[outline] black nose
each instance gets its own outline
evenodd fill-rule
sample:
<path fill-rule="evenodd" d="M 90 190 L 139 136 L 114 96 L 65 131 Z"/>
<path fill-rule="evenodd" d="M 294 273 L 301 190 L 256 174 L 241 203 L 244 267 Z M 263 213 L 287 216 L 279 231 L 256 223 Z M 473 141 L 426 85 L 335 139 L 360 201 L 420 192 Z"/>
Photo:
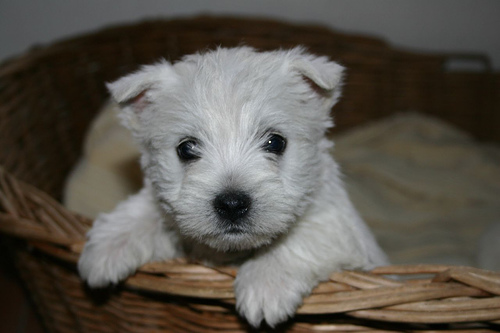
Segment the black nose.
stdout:
<path fill-rule="evenodd" d="M 240 219 L 244 217 L 248 214 L 250 208 L 251 202 L 251 198 L 246 194 L 242 192 L 236 191 L 227 191 L 221 193 L 217 195 L 213 203 L 215 210 L 220 217 L 231 222 L 235 222 Z"/>

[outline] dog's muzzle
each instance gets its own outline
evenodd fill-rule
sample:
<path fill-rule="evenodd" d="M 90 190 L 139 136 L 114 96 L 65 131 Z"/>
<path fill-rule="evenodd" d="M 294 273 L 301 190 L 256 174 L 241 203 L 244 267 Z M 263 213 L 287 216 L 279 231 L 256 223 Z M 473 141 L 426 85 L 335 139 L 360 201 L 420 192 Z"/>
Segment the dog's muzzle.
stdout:
<path fill-rule="evenodd" d="M 251 197 L 245 193 L 240 191 L 229 190 L 221 193 L 216 196 L 213 202 L 213 206 L 215 211 L 227 228 L 231 229 L 240 230 L 241 226 L 241 223 L 249 213 L 252 201 Z"/>

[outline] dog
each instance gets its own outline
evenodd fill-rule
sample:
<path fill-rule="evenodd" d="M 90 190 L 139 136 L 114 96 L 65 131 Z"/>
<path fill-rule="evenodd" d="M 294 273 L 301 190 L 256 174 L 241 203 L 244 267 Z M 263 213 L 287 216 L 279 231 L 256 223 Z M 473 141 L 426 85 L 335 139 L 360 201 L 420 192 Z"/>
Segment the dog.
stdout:
<path fill-rule="evenodd" d="M 245 46 L 233 48 L 220 48 L 187 56 L 175 63 L 164 61 L 147 66 L 108 85 L 108 89 L 120 108 L 120 117 L 140 147 L 144 184 L 140 191 L 119 204 L 112 212 L 99 215 L 90 231 L 78 265 L 81 276 L 93 288 L 119 283 L 145 263 L 184 256 L 213 265 L 238 265 L 239 270 L 234 284 L 237 310 L 252 326 L 258 327 L 264 320 L 271 328 L 291 317 L 303 300 L 320 281 L 327 279 L 332 272 L 344 269 L 368 269 L 388 263 L 385 255 L 351 203 L 343 185 L 339 168 L 329 152 L 333 144 L 325 135 L 333 124 L 329 111 L 341 96 L 344 68 L 326 57 L 311 55 L 303 47 L 263 52 Z"/>

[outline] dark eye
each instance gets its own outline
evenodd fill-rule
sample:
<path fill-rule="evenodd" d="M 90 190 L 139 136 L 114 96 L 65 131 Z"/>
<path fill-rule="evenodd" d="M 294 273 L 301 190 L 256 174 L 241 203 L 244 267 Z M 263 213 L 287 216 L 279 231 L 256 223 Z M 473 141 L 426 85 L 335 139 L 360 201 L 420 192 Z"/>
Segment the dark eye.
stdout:
<path fill-rule="evenodd" d="M 280 155 L 285 151 L 286 145 L 286 139 L 281 136 L 277 134 L 271 134 L 267 139 L 264 145 L 263 144 L 263 149 L 270 153 L 277 154 L 275 155 Z"/>
<path fill-rule="evenodd" d="M 197 159 L 200 158 L 199 152 L 197 148 L 198 144 L 196 140 L 192 139 L 186 139 L 180 143 L 177 148 L 177 153 L 181 161 L 186 162 L 192 161 Z"/>

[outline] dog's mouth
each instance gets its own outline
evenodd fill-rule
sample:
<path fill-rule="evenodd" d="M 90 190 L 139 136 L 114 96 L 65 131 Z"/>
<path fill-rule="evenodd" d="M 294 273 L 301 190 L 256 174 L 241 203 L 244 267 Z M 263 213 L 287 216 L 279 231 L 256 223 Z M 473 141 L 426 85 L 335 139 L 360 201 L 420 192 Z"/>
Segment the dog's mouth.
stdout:
<path fill-rule="evenodd" d="M 218 229 L 222 231 L 220 232 L 223 234 L 238 236 L 243 236 L 246 234 L 251 234 L 251 228 L 248 221 L 239 221 L 235 223 L 234 221 L 223 220 L 219 220 L 217 224 Z"/>
<path fill-rule="evenodd" d="M 267 235 L 261 235 L 256 233 L 250 226 L 240 225 L 225 225 L 221 222 L 222 226 L 217 231 L 209 236 L 202 239 L 202 242 L 211 247 L 220 251 L 228 252 L 235 251 L 244 251 L 258 248 L 271 242 L 272 238 Z"/>
<path fill-rule="evenodd" d="M 233 235 L 237 236 L 240 235 L 244 235 L 246 232 L 247 231 L 243 228 L 232 226 L 232 227 L 225 229 L 224 232 L 225 233 L 229 235 Z"/>
<path fill-rule="evenodd" d="M 281 236 L 287 229 L 288 223 L 279 223 L 274 224 L 274 228 L 263 226 L 259 222 L 262 217 L 250 211 L 245 217 L 231 220 L 223 218 L 220 216 L 212 217 L 211 221 L 212 227 L 206 236 L 201 238 L 202 242 L 211 247 L 221 251 L 243 251 L 255 249 L 268 245 L 275 239 Z M 281 228 L 276 228 L 277 224 Z"/>

